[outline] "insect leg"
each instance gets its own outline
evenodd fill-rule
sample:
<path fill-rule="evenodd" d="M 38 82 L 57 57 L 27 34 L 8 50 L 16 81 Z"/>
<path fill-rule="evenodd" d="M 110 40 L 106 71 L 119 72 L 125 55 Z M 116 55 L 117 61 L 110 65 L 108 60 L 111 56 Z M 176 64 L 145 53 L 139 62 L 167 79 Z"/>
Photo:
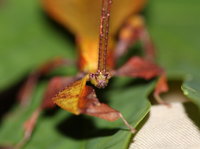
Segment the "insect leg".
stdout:
<path fill-rule="evenodd" d="M 22 139 L 17 145 L 17 147 L 21 148 L 30 138 L 35 127 L 37 123 L 37 121 L 40 115 L 40 113 L 46 109 L 51 108 L 52 108 L 56 105 L 52 102 L 52 98 L 60 91 L 64 89 L 64 88 L 72 83 L 78 79 L 79 79 L 79 75 L 77 78 L 77 76 L 75 77 L 56 77 L 52 78 L 49 84 L 48 85 L 47 89 L 45 93 L 41 104 L 32 114 L 24 123 L 24 135 Z"/>
<path fill-rule="evenodd" d="M 124 65 L 114 72 L 114 75 L 120 76 L 124 76 L 138 78 L 142 78 L 148 80 L 149 80 L 155 77 L 159 77 L 158 81 L 155 88 L 154 95 L 155 98 L 158 103 L 168 105 L 170 105 L 166 103 L 160 98 L 160 94 L 168 91 L 168 88 L 167 81 L 165 73 L 163 69 L 153 62 L 149 60 L 139 57 L 135 57 L 137 56 L 130 58 Z"/>
<path fill-rule="evenodd" d="M 51 60 L 37 69 L 35 70 L 30 74 L 20 90 L 18 96 L 19 101 L 22 106 L 26 106 L 29 102 L 32 92 L 34 89 L 40 77 L 41 77 L 49 73 L 56 68 L 63 65 L 72 65 L 72 62 L 66 59 L 60 58 L 56 58 L 52 60 Z"/>
<path fill-rule="evenodd" d="M 145 58 L 153 61 L 155 58 L 155 54 L 154 45 L 148 32 L 146 27 L 145 22 L 143 17 L 139 15 L 135 15 L 131 17 L 130 17 L 123 27 L 122 28 L 119 34 L 119 39 L 116 49 L 115 57 L 118 58 L 124 54 L 125 53 L 126 53 L 130 46 L 132 46 L 137 41 L 141 41 L 144 50 L 144 54 Z"/>
<path fill-rule="evenodd" d="M 168 91 L 168 88 L 166 76 L 164 70 L 159 66 L 154 63 L 155 59 L 155 50 L 154 45 L 149 34 L 143 17 L 138 15 L 135 15 L 129 18 L 127 22 L 122 29 L 119 35 L 119 41 L 116 47 L 115 59 L 116 58 L 117 59 L 125 53 L 126 53 L 130 46 L 134 44 L 137 41 L 141 41 L 144 51 L 144 58 L 136 57 L 132 57 L 129 61 L 116 71 L 116 75 L 120 75 L 134 77 L 138 77 L 143 78 L 148 80 L 158 76 L 159 78 L 154 92 L 154 96 L 157 102 L 161 104 L 164 104 L 169 105 L 161 99 L 160 94 Z"/>

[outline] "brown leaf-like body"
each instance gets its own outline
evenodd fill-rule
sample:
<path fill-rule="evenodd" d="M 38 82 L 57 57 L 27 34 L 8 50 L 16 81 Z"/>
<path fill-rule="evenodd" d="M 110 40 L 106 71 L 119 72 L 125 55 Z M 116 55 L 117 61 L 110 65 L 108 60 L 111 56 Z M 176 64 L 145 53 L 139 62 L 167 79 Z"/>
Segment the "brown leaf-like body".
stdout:
<path fill-rule="evenodd" d="M 90 87 L 86 85 L 86 80 L 87 82 L 88 78 L 87 76 L 82 79 L 75 82 L 70 85 L 63 90 L 58 93 L 53 99 L 54 103 L 55 103 L 59 106 L 65 110 L 73 113 L 77 115 L 80 114 L 85 114 L 101 118 L 109 121 L 113 121 L 117 120 L 120 116 L 118 111 L 117 111 L 105 104 L 99 102 L 99 101 L 96 97 L 95 91 Z"/>
<path fill-rule="evenodd" d="M 44 7 L 50 16 L 65 27 L 75 34 L 77 42 L 78 48 L 79 62 L 79 66 L 80 70 L 88 73 L 95 72 L 97 69 L 98 54 L 99 34 L 100 19 L 101 11 L 101 0 L 43 0 Z M 114 0 L 111 9 L 110 28 L 108 50 L 108 56 L 107 65 L 108 69 L 112 69 L 114 64 L 113 54 L 113 50 L 115 46 L 115 42 L 114 37 L 121 26 L 124 22 L 126 18 L 132 14 L 136 13 L 142 9 L 147 0 Z"/>
<path fill-rule="evenodd" d="M 43 0 L 43 3 L 45 8 L 50 15 L 56 20 L 72 31 L 74 33 L 79 36 L 89 38 L 91 39 L 98 38 L 99 32 L 100 19 L 101 9 L 101 0 Z M 112 11 L 111 16 L 111 24 L 110 28 L 111 34 L 115 34 L 126 18 L 128 16 L 131 14 L 136 13 L 142 9 L 147 0 L 113 0 L 113 4 L 111 10 Z"/>
<path fill-rule="evenodd" d="M 88 79 L 88 77 L 87 76 L 82 79 L 75 82 L 70 85 L 63 90 L 58 93 L 53 99 L 54 103 L 55 103 L 63 109 L 78 115 L 78 114 L 82 113 L 81 112 L 78 106 L 80 98 L 82 97 L 82 93 L 84 89 L 86 82 Z"/>
<path fill-rule="evenodd" d="M 114 121 L 120 118 L 119 112 L 114 109 L 110 107 L 106 104 L 102 103 L 100 103 L 96 96 L 94 89 L 91 88 L 93 87 L 87 86 L 84 89 L 82 97 L 80 100 L 79 105 L 80 110 L 81 108 L 82 113 L 93 116 L 110 121 Z"/>

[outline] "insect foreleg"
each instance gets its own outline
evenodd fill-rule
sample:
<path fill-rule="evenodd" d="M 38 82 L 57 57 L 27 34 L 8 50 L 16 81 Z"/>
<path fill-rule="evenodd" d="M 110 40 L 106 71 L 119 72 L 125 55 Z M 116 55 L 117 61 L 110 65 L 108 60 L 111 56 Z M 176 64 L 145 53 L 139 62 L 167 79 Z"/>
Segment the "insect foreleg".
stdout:
<path fill-rule="evenodd" d="M 154 45 L 149 34 L 143 17 L 139 15 L 135 15 L 131 17 L 130 17 L 126 23 L 124 25 L 120 31 L 119 36 L 119 40 L 117 44 L 116 49 L 115 57 L 117 58 L 121 57 L 124 53 L 126 53 L 129 48 L 137 42 L 135 41 L 140 41 L 142 44 L 144 52 L 144 57 L 147 59 L 154 61 L 155 57 L 155 54 Z"/>
<path fill-rule="evenodd" d="M 29 104 L 31 95 L 35 87 L 36 86 L 39 79 L 41 77 L 46 75 L 52 71 L 56 68 L 60 66 L 66 66 L 71 65 L 74 63 L 69 60 L 61 58 L 56 58 L 54 59 L 49 61 L 45 64 L 40 67 L 32 72 L 28 77 L 27 79 L 20 90 L 18 96 L 19 101 L 22 106 L 27 106 L 25 105 Z"/>

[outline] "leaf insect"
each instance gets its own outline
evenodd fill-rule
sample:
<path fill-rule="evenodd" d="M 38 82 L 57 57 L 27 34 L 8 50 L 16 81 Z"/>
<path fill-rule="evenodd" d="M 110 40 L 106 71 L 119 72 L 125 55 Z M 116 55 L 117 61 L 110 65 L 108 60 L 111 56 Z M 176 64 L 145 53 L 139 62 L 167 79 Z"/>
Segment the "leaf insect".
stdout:
<path fill-rule="evenodd" d="M 120 118 L 129 129 L 131 133 L 135 133 L 136 130 L 131 126 L 121 113 L 108 105 L 100 102 L 95 93 L 95 88 L 104 88 L 108 85 L 110 77 L 119 76 L 123 76 L 135 78 L 142 78 L 148 80 L 158 76 L 159 78 L 155 88 L 154 96 L 158 103 L 167 104 L 160 99 L 160 94 L 168 90 L 165 73 L 163 69 L 154 63 L 155 57 L 154 47 L 145 25 L 144 18 L 132 10 L 132 4 L 137 5 L 134 9 L 138 7 L 138 10 L 142 9 L 146 1 L 144 0 L 122 0 L 124 1 L 114 0 L 102 0 L 99 35 L 98 42 L 94 42 L 99 48 L 87 49 L 92 47 L 92 46 L 80 46 L 79 53 L 79 67 L 80 71 L 76 76 L 68 77 L 55 77 L 50 80 L 41 105 L 36 109 L 30 117 L 24 124 L 24 136 L 17 146 L 17 147 L 21 147 L 29 140 L 37 122 L 38 117 L 43 110 L 54 107 L 55 104 L 63 109 L 76 115 L 85 114 L 107 120 L 108 121 L 115 121 Z M 74 21 L 74 18 L 70 18 L 65 11 L 74 11 L 69 9 L 65 9 L 65 6 L 68 6 L 68 2 L 75 5 L 79 6 L 77 2 L 69 0 L 60 1 L 62 0 L 43 0 L 46 11 L 61 24 L 66 24 L 75 33 L 79 46 L 82 42 L 84 45 L 89 41 L 80 36 L 85 33 L 84 26 L 77 26 Z M 71 61 L 61 58 L 56 58 L 48 62 L 35 71 L 31 73 L 20 92 L 19 97 L 21 105 L 26 106 L 29 102 L 29 98 L 40 77 L 47 74 L 56 68 L 63 65 L 73 65 Z M 124 21 L 124 19 L 121 19 L 121 22 L 124 22 L 119 34 L 118 40 L 113 44 L 111 41 L 114 35 L 113 30 L 111 30 L 112 34 L 109 34 L 109 29 L 112 29 L 110 22 L 110 17 L 112 14 L 112 1 L 117 6 L 128 4 L 127 6 L 130 10 L 122 18 L 126 18 L 130 13 L 134 12 L 134 14 Z M 116 61 L 125 53 L 126 53 L 130 46 L 138 40 L 142 41 L 145 53 L 144 57 L 133 56 L 124 64 L 120 68 L 115 68 L 114 63 Z M 98 2 L 93 0 L 87 0 L 87 5 Z M 86 82 L 90 82 L 94 85 L 87 85 Z M 115 33 L 120 27 L 115 27 Z M 92 41 L 87 43 L 92 45 Z"/>

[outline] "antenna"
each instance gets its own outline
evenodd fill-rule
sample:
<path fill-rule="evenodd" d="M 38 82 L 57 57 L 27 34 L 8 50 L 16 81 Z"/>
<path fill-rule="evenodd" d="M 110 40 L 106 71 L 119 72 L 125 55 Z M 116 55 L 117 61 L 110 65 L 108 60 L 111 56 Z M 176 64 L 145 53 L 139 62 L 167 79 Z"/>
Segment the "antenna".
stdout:
<path fill-rule="evenodd" d="M 91 73 L 90 75 L 90 79 L 91 83 L 95 85 L 95 86 L 99 88 L 103 88 L 106 87 L 111 76 L 109 72 L 108 72 L 106 67 L 107 63 L 106 64 L 107 56 L 108 43 L 109 23 L 110 15 L 112 0 L 102 0 L 102 5 L 101 14 L 100 25 L 99 42 L 99 46 L 98 63 L 98 68 L 96 73 Z"/>
<path fill-rule="evenodd" d="M 101 18 L 100 22 L 100 26 L 99 41 L 99 47 L 98 64 L 98 70 L 102 72 L 106 72 L 106 63 L 107 55 L 108 41 L 109 25 L 110 15 L 112 0 L 102 0 Z"/>

